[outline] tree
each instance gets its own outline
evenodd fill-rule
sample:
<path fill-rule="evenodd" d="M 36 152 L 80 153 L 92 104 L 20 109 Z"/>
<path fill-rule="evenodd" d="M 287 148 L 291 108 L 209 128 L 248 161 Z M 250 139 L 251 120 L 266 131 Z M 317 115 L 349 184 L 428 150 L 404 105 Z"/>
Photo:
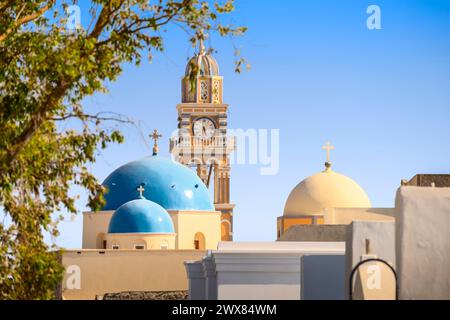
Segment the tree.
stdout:
<path fill-rule="evenodd" d="M 77 2 L 46 0 L 0 0 L 0 204 L 4 223 L 0 222 L 0 299 L 53 299 L 55 286 L 62 280 L 63 269 L 53 246 L 47 246 L 43 239 L 45 231 L 56 237 L 63 210 L 76 214 L 75 197 L 68 195 L 71 185 L 78 185 L 88 190 L 90 207 L 94 210 L 100 209 L 104 203 L 103 197 L 104 189 L 94 176 L 88 172 L 86 165 L 95 161 L 98 149 L 105 148 L 110 143 L 123 141 L 122 134 L 115 128 L 106 124 L 110 121 L 129 122 L 126 117 L 113 114 L 91 114 L 82 106 L 82 100 L 89 95 L 106 90 L 104 83 L 118 79 L 124 63 L 139 64 L 145 55 L 164 50 L 162 28 L 171 24 L 181 27 L 188 32 L 193 46 L 204 37 L 201 30 L 223 36 L 234 36 L 243 34 L 246 28 L 220 24 L 220 17 L 233 11 L 233 0 L 222 3 L 200 0 L 92 0 L 89 9 L 90 24 L 84 28 L 68 31 L 66 27 L 68 18 L 66 9 Z M 66 121 L 76 121 L 80 124 L 64 130 L 59 124 Z M 240 71 L 243 60 L 238 57 L 235 70 Z"/>

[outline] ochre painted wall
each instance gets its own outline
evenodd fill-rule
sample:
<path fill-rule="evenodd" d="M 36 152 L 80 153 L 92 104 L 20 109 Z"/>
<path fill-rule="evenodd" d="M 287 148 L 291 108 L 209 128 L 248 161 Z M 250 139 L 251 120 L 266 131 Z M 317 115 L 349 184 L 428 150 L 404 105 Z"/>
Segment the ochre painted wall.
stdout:
<path fill-rule="evenodd" d="M 136 233 L 132 234 L 106 234 L 107 245 L 107 249 L 113 249 L 112 246 L 114 245 L 118 245 L 120 249 L 126 249 L 131 250 L 135 249 L 135 245 L 144 245 L 145 249 L 152 250 L 161 250 L 163 245 L 167 249 L 175 249 L 175 234 L 166 234 L 144 233 Z"/>
<path fill-rule="evenodd" d="M 83 234 L 82 249 L 99 249 L 103 248 L 102 241 L 105 240 L 105 236 L 108 231 L 109 222 L 114 211 L 100 211 L 96 212 L 87 212 L 83 213 Z"/>
<path fill-rule="evenodd" d="M 349 224 L 356 220 L 365 221 L 394 221 L 395 219 L 396 212 L 394 208 L 326 208 L 325 211 L 325 224 Z"/>
<path fill-rule="evenodd" d="M 193 250 L 81 250 L 77 251 L 65 251 L 62 255 L 62 263 L 67 268 L 62 285 L 62 295 L 64 299 L 74 300 L 79 299 L 94 299 L 96 295 L 126 291 L 160 291 L 187 290 L 188 286 L 187 276 L 184 265 L 184 261 L 199 260 L 205 255 L 205 251 Z M 79 275 L 79 289 L 76 289 L 78 283 L 77 279 Z"/>
<path fill-rule="evenodd" d="M 324 211 L 324 215 L 302 216 L 296 217 L 291 217 L 281 216 L 277 218 L 277 239 L 292 226 L 297 225 L 322 224 L 331 225 L 336 225 L 349 224 L 356 220 L 367 221 L 394 221 L 396 213 L 394 208 L 326 208 Z"/>
<path fill-rule="evenodd" d="M 174 223 L 175 231 L 177 235 L 176 240 L 176 249 L 194 249 L 195 247 L 194 240 L 197 233 L 203 234 L 205 241 L 205 247 L 201 249 L 217 249 L 217 245 L 221 240 L 221 216 L 220 212 L 214 211 L 210 212 L 202 211 L 169 211 L 170 214 Z"/>
<path fill-rule="evenodd" d="M 221 241 L 231 241 L 232 239 L 232 215 L 231 211 L 226 213 L 222 212 L 221 217 Z"/>
<path fill-rule="evenodd" d="M 323 216 L 315 215 L 317 216 L 310 216 L 290 217 L 280 216 L 277 220 L 277 238 L 278 238 L 286 232 L 291 226 L 298 225 L 324 224 L 323 223 L 324 221 Z"/>
<path fill-rule="evenodd" d="M 168 210 L 172 219 L 176 235 L 175 242 L 175 249 L 194 249 L 194 241 L 196 233 L 201 233 L 205 238 L 205 249 L 216 249 L 218 244 L 221 240 L 221 212 L 217 211 L 186 211 Z M 107 233 L 110 219 L 114 211 L 102 211 L 98 212 L 87 212 L 83 214 L 83 249 L 103 249 L 103 241 L 110 237 Z M 108 248 L 112 247 L 108 244 Z"/>

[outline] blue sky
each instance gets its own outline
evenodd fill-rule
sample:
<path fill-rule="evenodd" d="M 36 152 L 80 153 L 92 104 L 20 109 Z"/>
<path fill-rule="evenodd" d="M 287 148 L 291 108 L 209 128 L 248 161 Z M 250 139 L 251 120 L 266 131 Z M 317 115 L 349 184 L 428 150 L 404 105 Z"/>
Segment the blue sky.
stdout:
<path fill-rule="evenodd" d="M 320 147 L 329 139 L 336 148 L 332 153 L 333 169 L 357 181 L 366 190 L 374 207 L 393 207 L 395 192 L 403 178 L 410 178 L 417 173 L 449 173 L 450 145 L 450 0 L 371 0 L 336 0 L 270 1 L 236 0 L 236 11 L 226 21 L 248 26 L 250 31 L 242 38 L 231 40 L 213 36 L 207 43 L 219 51 L 216 55 L 224 81 L 224 101 L 230 105 L 229 124 L 230 128 L 280 129 L 280 169 L 278 175 L 262 176 L 258 165 L 237 165 L 232 168 L 231 197 L 236 205 L 234 223 L 235 241 L 274 240 L 276 236 L 276 217 L 282 214 L 285 202 L 292 188 L 304 178 L 323 169 L 325 153 Z M 183 31 L 171 28 L 167 31 L 166 52 L 156 55 L 152 63 L 143 63 L 140 67 L 126 66 L 119 80 L 109 86 L 110 94 L 91 97 L 85 101 L 86 110 L 119 112 L 140 121 L 142 133 L 148 134 L 156 127 L 167 137 L 177 126 L 176 104 L 180 102 L 180 82 L 187 59 L 194 53 Z M 152 153 L 135 127 L 123 127 L 126 138 L 125 144 L 113 146 L 101 154 L 91 170 L 101 181 L 118 166 Z M 69 248 L 81 247 L 82 217 L 80 213 L 73 222 L 69 219 L 61 224 L 61 235 L 56 243 Z M 371 3 L 381 7 L 382 30 L 368 30 L 366 26 L 366 9 Z M 238 47 L 251 65 L 251 70 L 240 75 L 233 73 L 233 45 Z M 161 155 L 169 157 L 167 139 L 160 143 Z M 85 211 L 86 196 L 82 193 L 78 208 Z"/>

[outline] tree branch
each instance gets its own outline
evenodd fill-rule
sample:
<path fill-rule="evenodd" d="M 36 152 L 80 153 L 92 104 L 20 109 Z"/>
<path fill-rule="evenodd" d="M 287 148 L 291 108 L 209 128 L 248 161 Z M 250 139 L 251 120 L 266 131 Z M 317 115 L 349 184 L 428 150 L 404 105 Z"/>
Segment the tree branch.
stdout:
<path fill-rule="evenodd" d="M 123 115 L 111 112 L 100 112 L 94 115 L 90 114 L 82 114 L 70 113 L 59 117 L 55 117 L 49 118 L 49 120 L 56 121 L 64 121 L 73 118 L 77 118 L 82 120 L 87 119 L 93 120 L 96 121 L 115 121 L 121 123 L 130 123 L 134 124 L 134 121 Z M 114 115 L 117 117 L 109 116 L 103 116 L 101 115 L 106 114 Z"/>
<path fill-rule="evenodd" d="M 40 126 L 47 120 L 46 116 L 48 111 L 55 107 L 64 96 L 66 94 L 66 90 L 69 88 L 69 84 L 63 81 L 61 81 L 60 85 L 57 86 L 55 90 L 51 90 L 48 95 L 46 100 L 42 102 L 42 106 L 32 118 L 29 124 L 15 140 L 14 146 L 8 151 L 6 156 L 5 163 L 11 164 L 11 163 L 16 157 L 24 148 L 31 139 Z"/>
<path fill-rule="evenodd" d="M 16 28 L 21 26 L 22 25 L 35 20 L 41 16 L 53 6 L 56 0 L 50 0 L 50 3 L 41 8 L 35 12 L 22 18 L 15 21 L 14 23 L 14 27 L 12 28 L 7 29 L 6 32 L 0 35 L 0 42 L 1 42 Z M 19 13 L 18 18 L 20 15 Z"/>

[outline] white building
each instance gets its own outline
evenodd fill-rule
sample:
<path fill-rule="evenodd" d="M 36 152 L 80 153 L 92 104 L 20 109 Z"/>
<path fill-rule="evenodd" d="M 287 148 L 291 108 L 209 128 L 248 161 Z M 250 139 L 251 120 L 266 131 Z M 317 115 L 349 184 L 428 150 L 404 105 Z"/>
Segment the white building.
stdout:
<path fill-rule="evenodd" d="M 317 230 L 330 233 L 329 238 L 336 237 L 333 222 L 346 226 L 345 238 L 338 242 L 326 241 L 287 241 L 252 243 L 220 243 L 217 250 L 212 250 L 202 260 L 185 262 L 189 278 L 189 290 L 191 299 L 348 299 L 351 291 L 354 299 L 450 299 L 450 188 L 402 186 L 398 189 L 395 208 L 335 208 L 329 206 L 344 201 L 352 203 L 352 191 L 358 190 L 355 196 L 367 203 L 364 192 L 346 177 L 309 178 L 299 184 L 289 196 L 285 211 L 289 219 L 293 216 L 302 223 L 307 216 L 302 208 L 315 208 L 313 214 L 323 219 L 319 226 L 313 223 L 307 224 L 309 238 Z M 297 209 L 302 216 L 292 215 Z M 350 286 L 350 277 L 353 269 L 354 273 Z M 322 233 L 316 237 L 327 238 Z"/>

